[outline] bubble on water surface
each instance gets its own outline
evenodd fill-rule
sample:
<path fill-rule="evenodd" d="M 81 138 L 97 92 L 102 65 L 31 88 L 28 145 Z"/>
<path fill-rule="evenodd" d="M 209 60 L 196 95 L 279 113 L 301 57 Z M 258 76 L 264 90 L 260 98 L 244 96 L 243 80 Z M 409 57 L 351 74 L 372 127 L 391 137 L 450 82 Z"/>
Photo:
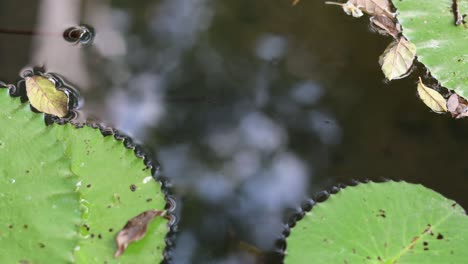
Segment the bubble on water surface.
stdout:
<path fill-rule="evenodd" d="M 95 33 L 94 29 L 90 26 L 86 25 L 82 25 L 78 26 L 72 27 L 66 29 L 63 33 L 63 38 L 68 42 L 75 44 L 79 44 L 84 46 L 89 45 L 91 45 L 94 39 Z"/>

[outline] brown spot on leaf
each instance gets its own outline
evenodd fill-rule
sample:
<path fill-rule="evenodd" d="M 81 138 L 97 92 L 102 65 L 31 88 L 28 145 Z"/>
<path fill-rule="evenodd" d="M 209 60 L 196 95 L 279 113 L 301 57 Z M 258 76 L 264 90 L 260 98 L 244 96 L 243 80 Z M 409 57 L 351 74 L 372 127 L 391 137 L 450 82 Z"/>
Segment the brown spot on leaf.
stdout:
<path fill-rule="evenodd" d="M 386 214 L 385 210 L 381 209 L 379 209 L 379 211 L 377 215 L 379 217 L 386 218 Z"/>
<path fill-rule="evenodd" d="M 445 237 L 443 235 L 439 233 L 437 236 L 438 241 L 439 240 L 441 240 Z"/>
<path fill-rule="evenodd" d="M 135 184 L 131 184 L 130 186 L 130 190 L 133 192 L 135 192 L 137 188 Z"/>
<path fill-rule="evenodd" d="M 423 234 L 432 232 L 431 228 L 431 224 L 428 224 L 427 226 L 422 233 Z"/>
<path fill-rule="evenodd" d="M 414 247 L 415 243 L 419 238 L 419 236 L 415 236 L 411 241 L 409 248 L 409 250 L 412 250 Z"/>
<path fill-rule="evenodd" d="M 155 217 L 160 216 L 165 216 L 166 211 L 149 210 L 142 213 L 129 220 L 123 228 L 116 236 L 117 251 L 115 253 L 115 257 L 117 257 L 124 253 L 129 244 L 135 241 L 142 239 L 146 235 L 147 227 L 148 223 L 152 221 Z"/>

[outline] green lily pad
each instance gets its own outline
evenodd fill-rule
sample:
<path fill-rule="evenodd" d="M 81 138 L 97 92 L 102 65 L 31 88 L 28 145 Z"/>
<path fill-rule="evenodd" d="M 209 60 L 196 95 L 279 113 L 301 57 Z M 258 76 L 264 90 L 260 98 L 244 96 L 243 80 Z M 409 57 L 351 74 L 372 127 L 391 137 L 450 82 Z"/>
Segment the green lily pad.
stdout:
<path fill-rule="evenodd" d="M 21 104 L 19 98 L 11 98 L 6 89 L 0 89 L 0 208 L 0 254 L 2 263 L 158 263 L 162 261 L 165 244 L 164 239 L 168 230 L 166 218 L 158 218 L 150 223 L 145 237 L 139 241 L 132 243 L 120 257 L 113 258 L 116 251 L 115 236 L 130 219 L 143 212 L 152 209 L 163 210 L 166 204 L 160 184 L 152 178 L 151 168 L 147 168 L 141 158 L 136 157 L 133 150 L 124 147 L 122 142 L 110 136 L 104 138 L 99 130 L 90 127 L 78 128 L 70 124 L 45 126 L 43 115 L 32 113 L 26 103 Z"/>
<path fill-rule="evenodd" d="M 385 183 L 369 183 L 343 189 L 338 193 L 330 196 L 327 200 L 314 206 L 294 228 L 287 240 L 287 247 L 285 263 L 289 264 L 314 263 L 430 263 L 464 263 L 468 258 L 468 218 L 464 210 L 458 204 L 423 186 L 401 182 L 387 182 Z"/>
<path fill-rule="evenodd" d="M 418 60 L 424 64 L 430 71 L 433 76 L 445 87 L 454 91 L 461 96 L 466 98 L 468 94 L 468 29 L 461 25 L 456 27 L 452 10 L 452 0 L 440 0 L 436 1 L 418 0 L 404 0 L 406 1 L 392 0 L 398 11 L 397 19 L 402 26 L 404 36 L 417 47 L 417 52 Z M 458 4 L 461 14 L 468 13 L 468 1 L 462 1 L 458 0 Z"/>

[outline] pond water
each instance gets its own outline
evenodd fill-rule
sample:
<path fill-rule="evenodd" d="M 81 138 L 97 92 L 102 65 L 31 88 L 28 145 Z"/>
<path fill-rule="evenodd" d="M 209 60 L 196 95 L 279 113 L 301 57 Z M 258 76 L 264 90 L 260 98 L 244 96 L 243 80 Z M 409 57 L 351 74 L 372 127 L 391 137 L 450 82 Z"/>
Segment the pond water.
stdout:
<path fill-rule="evenodd" d="M 49 71 L 61 74 L 80 91 L 83 101 L 80 111 L 81 117 L 101 121 L 128 134 L 154 154 L 164 174 L 172 182 L 178 201 L 179 230 L 173 255 L 174 263 L 263 263 L 255 251 L 274 252 L 276 240 L 281 237 L 284 220 L 304 199 L 335 184 L 353 179 L 372 179 L 393 178 L 422 184 L 437 191 L 467 207 L 468 161 L 463 149 L 468 149 L 468 122 L 432 113 L 416 96 L 417 71 L 407 79 L 385 83 L 377 59 L 391 39 L 370 32 L 367 19 L 354 19 L 344 14 L 340 8 L 325 5 L 320 1 L 303 1 L 293 8 L 290 0 L 161 0 L 117 1 L 40 0 L 25 5 L 22 1 L 5 0 L 0 3 L 0 27 L 4 31 L 34 31 L 38 34 L 0 34 L 0 80 L 14 84 L 23 68 L 42 65 Z M 64 29 L 84 23 L 96 30 L 94 42 L 88 46 L 73 45 L 62 38 Z"/>

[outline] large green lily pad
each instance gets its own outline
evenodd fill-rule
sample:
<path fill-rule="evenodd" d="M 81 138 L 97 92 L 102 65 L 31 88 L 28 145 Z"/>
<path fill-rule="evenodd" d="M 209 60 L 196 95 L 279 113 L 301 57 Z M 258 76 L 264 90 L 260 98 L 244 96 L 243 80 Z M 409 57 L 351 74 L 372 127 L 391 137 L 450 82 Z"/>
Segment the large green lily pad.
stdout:
<path fill-rule="evenodd" d="M 452 0 L 439 0 L 435 1 L 419 0 L 392 0 L 398 11 L 397 17 L 402 26 L 404 36 L 409 40 L 416 45 L 418 60 L 424 64 L 430 71 L 433 76 L 445 87 L 453 90 L 461 96 L 467 98 L 468 94 L 468 29 L 461 25 L 455 27 L 454 16 L 452 10 Z M 468 13 L 468 1 L 458 0 L 459 9 L 461 14 Z"/>
<path fill-rule="evenodd" d="M 294 228 L 287 240 L 287 247 L 285 263 L 289 264 L 324 263 L 396 263 L 400 264 L 411 263 L 465 263 L 468 258 L 468 218 L 465 212 L 459 205 L 437 193 L 420 185 L 410 184 L 402 182 L 388 182 L 386 183 L 369 183 L 343 189 L 338 194 L 330 196 L 327 201 L 315 205 Z"/>
<path fill-rule="evenodd" d="M 124 147 L 122 142 L 110 136 L 104 138 L 99 130 L 90 127 L 78 128 L 70 124 L 45 126 L 43 115 L 31 112 L 27 103 L 22 104 L 18 98 L 11 98 L 6 89 L 0 89 L 0 258 L 3 263 L 157 263 L 161 262 L 165 245 L 164 238 L 167 232 L 167 220 L 162 218 L 156 219 L 149 225 L 147 234 L 143 239 L 130 245 L 123 255 L 118 258 L 113 258 L 116 250 L 115 236 L 128 220 L 144 211 L 152 209 L 162 210 L 165 205 L 165 200 L 159 183 L 152 179 L 151 169 L 146 167 L 142 159 L 136 157 L 133 150 Z"/>

